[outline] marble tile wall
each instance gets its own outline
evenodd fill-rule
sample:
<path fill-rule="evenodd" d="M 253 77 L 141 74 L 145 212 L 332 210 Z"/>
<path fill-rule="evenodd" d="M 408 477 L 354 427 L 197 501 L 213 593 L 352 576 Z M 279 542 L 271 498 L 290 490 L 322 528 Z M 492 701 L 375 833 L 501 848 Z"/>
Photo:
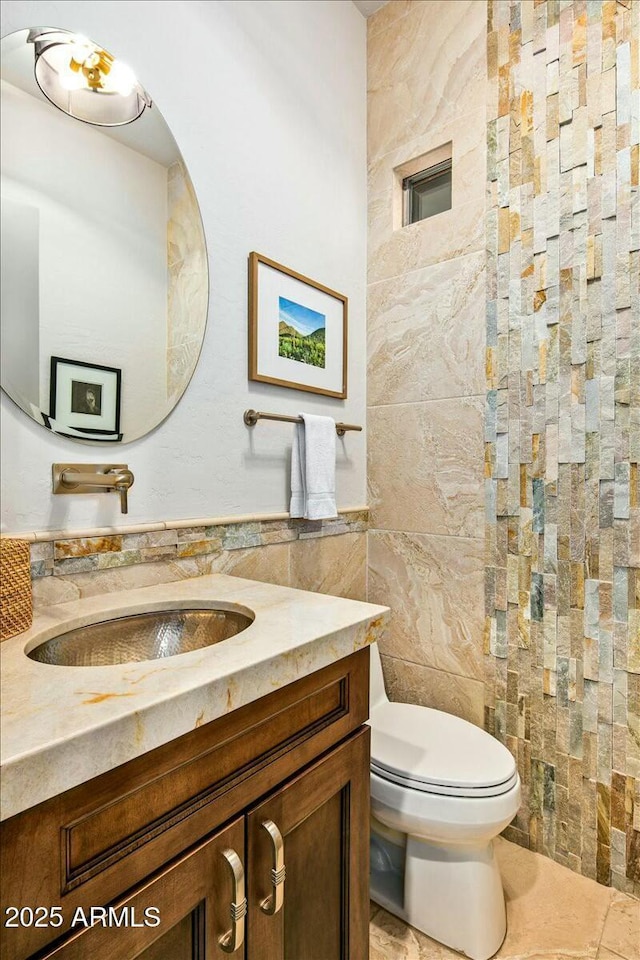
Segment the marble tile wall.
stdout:
<path fill-rule="evenodd" d="M 199 355 L 207 312 L 208 294 L 206 260 L 207 255 L 204 233 L 195 191 L 182 160 L 178 160 L 169 167 L 167 187 L 167 250 L 168 268 L 167 289 L 168 293 L 167 316 L 167 399 L 172 403 L 177 401 L 188 385 Z"/>
<path fill-rule="evenodd" d="M 486 5 L 476 0 L 394 0 L 368 20 L 369 285 L 368 290 L 368 405 L 370 522 L 368 572 L 368 599 L 389 605 L 394 613 L 381 652 L 390 697 L 444 709 L 483 725 L 483 612 L 484 544 L 483 455 L 485 267 L 484 217 L 486 168 Z M 395 168 L 452 142 L 453 172 L 452 210 L 413 225 L 393 229 Z"/>
<path fill-rule="evenodd" d="M 34 608 L 90 596 L 220 572 L 355 599 L 366 599 L 366 547 L 367 511 L 350 511 L 333 520 L 316 521 L 281 519 L 260 519 L 235 522 L 200 522 L 178 521 L 174 524 L 158 524 L 148 531 L 140 528 L 126 533 L 96 531 L 95 535 L 66 537 L 62 532 L 54 533 L 48 540 L 43 533 L 31 542 L 31 564 Z"/>
<path fill-rule="evenodd" d="M 640 894 L 640 232 L 639 158 L 640 126 L 640 3 L 635 0 L 488 0 L 488 148 L 485 481 L 487 528 L 485 664 L 486 724 L 515 754 L 523 783 L 523 806 L 507 836 L 585 875 L 629 893 Z"/>

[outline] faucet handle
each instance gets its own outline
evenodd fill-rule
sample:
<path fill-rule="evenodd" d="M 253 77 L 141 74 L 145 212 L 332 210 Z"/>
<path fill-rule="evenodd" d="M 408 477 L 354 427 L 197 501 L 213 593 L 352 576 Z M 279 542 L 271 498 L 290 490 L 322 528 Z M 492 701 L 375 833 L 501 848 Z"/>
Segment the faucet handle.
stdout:
<path fill-rule="evenodd" d="M 80 494 L 117 491 L 120 497 L 121 512 L 125 515 L 128 511 L 128 490 L 133 485 L 135 477 L 126 464 L 55 463 L 53 469 L 53 494 Z"/>
<path fill-rule="evenodd" d="M 121 513 L 128 514 L 128 489 L 133 485 L 135 478 L 132 472 L 127 468 L 124 469 L 111 471 L 116 474 L 115 481 L 115 490 L 119 493 Z"/>
<path fill-rule="evenodd" d="M 124 484 L 118 484 L 116 487 L 120 497 L 120 506 L 122 514 L 128 514 L 128 487 Z"/>

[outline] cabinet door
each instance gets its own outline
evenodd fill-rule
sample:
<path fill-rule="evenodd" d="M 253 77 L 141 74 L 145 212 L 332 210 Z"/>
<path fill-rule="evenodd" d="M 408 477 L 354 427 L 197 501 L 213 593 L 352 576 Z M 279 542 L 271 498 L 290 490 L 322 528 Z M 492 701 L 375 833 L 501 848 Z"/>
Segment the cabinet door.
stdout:
<path fill-rule="evenodd" d="M 247 815 L 247 868 L 250 879 L 247 944 L 249 960 L 364 960 L 368 957 L 369 803 L 369 730 L 368 726 L 295 778 Z M 286 874 L 283 883 L 281 865 L 283 860 Z M 277 858 L 281 837 L 282 857 Z"/>
<path fill-rule="evenodd" d="M 198 846 L 129 895 L 118 900 L 104 919 L 105 924 L 84 928 L 40 958 L 44 960 L 215 960 L 225 957 L 241 960 L 245 959 L 243 908 L 244 838 L 244 819 L 240 818 L 222 831 Z M 219 938 L 230 933 L 226 951 Z M 150 917 L 160 917 L 160 923 L 154 926 L 148 925 Z M 235 927 L 231 917 L 233 903 L 237 903 Z M 231 950 L 234 931 L 237 942 L 237 950 Z"/>

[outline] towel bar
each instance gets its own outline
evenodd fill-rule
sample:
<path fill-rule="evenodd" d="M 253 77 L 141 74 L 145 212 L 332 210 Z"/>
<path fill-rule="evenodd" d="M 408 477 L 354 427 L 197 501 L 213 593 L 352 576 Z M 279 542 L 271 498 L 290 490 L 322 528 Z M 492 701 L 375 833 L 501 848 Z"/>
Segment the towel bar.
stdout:
<path fill-rule="evenodd" d="M 262 412 L 251 409 L 249 409 L 244 412 L 243 418 L 244 422 L 247 426 L 255 426 L 260 419 L 284 422 L 302 423 L 302 417 Z M 362 431 L 362 426 L 358 425 L 348 424 L 340 422 L 336 422 L 336 431 L 339 436 L 343 436 L 348 431 Z"/>

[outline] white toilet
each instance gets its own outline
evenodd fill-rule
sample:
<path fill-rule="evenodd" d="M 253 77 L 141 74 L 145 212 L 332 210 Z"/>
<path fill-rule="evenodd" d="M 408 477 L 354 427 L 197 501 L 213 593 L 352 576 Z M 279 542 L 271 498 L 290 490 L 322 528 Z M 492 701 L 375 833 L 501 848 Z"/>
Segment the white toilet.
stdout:
<path fill-rule="evenodd" d="M 464 720 L 437 710 L 387 700 L 377 644 L 371 645 L 371 802 L 372 824 L 371 849 L 371 899 L 435 939 L 475 960 L 488 960 L 499 948 L 507 931 L 503 890 L 492 841 L 516 815 L 520 802 L 520 781 L 513 757 L 506 748 L 485 731 Z"/>

